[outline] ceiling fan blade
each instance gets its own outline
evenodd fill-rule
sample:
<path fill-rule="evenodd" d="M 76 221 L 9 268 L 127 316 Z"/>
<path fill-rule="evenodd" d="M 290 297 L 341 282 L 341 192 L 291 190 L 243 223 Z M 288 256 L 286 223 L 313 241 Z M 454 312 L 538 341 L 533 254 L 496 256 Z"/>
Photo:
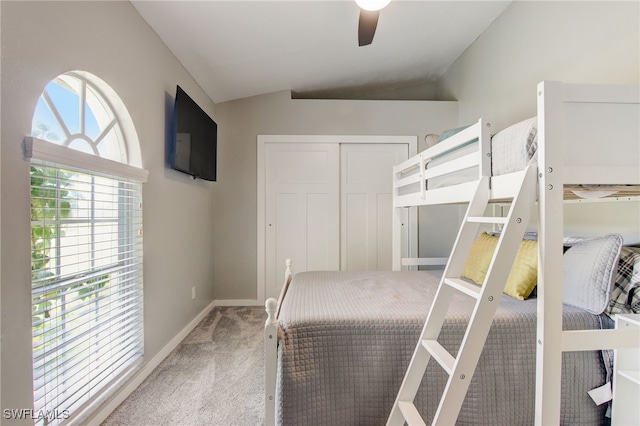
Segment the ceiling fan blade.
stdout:
<path fill-rule="evenodd" d="M 377 25 L 380 11 L 369 11 L 361 9 L 359 14 L 358 37 L 359 46 L 363 46 L 371 44 L 372 40 L 373 40 Z"/>

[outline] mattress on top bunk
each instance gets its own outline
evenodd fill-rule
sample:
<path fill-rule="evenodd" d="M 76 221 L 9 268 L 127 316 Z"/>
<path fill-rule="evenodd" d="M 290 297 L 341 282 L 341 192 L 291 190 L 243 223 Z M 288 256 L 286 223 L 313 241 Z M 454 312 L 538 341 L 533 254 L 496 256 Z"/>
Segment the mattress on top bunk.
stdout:
<path fill-rule="evenodd" d="M 311 272 L 296 274 L 281 307 L 276 411 L 279 425 L 381 425 L 385 423 L 411 357 L 439 282 L 441 271 L 365 272 Z M 533 424 L 534 420 L 536 347 L 536 299 L 521 301 L 505 295 L 501 300 L 493 325 L 458 419 L 458 424 L 489 425 Z M 601 424 L 605 418 L 606 405 L 597 407 L 585 392 L 606 382 L 606 372 L 600 351 L 571 352 L 563 354 L 562 424 Z M 448 376 L 435 361 L 431 360 L 415 402 L 427 422 L 431 421 Z M 439 340 L 455 356 L 471 311 L 472 300 L 464 296 L 456 296 L 445 322 Z M 600 318 L 581 309 L 565 306 L 562 326 L 566 329 L 595 329 L 601 326 Z"/>
<path fill-rule="evenodd" d="M 492 152 L 491 163 L 491 176 L 497 176 L 522 170 L 527 166 L 537 161 L 537 117 L 533 117 L 510 126 L 491 137 L 491 148 Z M 478 180 L 478 167 L 476 166 L 431 179 L 427 183 L 427 188 L 432 189 Z M 474 152 L 478 150 L 478 139 L 454 151 L 436 158 L 429 162 L 427 168 L 433 167 Z M 462 127 L 443 133 L 440 137 L 439 142 L 466 128 Z"/>

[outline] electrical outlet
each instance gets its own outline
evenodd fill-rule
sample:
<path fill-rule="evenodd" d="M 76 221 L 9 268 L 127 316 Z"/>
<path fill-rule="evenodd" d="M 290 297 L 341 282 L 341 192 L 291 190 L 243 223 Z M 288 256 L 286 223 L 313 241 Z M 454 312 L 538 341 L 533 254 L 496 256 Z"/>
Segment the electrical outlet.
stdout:
<path fill-rule="evenodd" d="M 191 290 L 191 293 L 192 299 L 195 299 L 196 295 L 196 289 L 194 285 Z"/>

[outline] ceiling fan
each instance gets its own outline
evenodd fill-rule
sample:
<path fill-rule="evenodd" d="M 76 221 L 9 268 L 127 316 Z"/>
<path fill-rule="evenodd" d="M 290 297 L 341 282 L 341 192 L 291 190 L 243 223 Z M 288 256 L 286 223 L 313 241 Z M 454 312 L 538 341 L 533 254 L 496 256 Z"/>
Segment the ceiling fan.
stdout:
<path fill-rule="evenodd" d="M 389 4 L 391 0 L 355 0 L 361 10 L 360 9 L 358 28 L 358 40 L 359 46 L 363 46 L 371 44 L 373 40 L 377 26 L 380 10 Z"/>

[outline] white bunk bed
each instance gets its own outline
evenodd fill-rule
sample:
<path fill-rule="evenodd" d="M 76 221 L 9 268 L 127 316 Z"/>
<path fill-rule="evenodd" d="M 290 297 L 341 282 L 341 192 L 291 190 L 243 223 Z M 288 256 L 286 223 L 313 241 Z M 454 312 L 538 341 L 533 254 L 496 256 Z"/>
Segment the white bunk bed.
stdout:
<path fill-rule="evenodd" d="M 537 112 L 539 123 L 538 169 L 540 174 L 538 204 L 539 224 L 538 310 L 536 379 L 536 424 L 555 424 L 559 422 L 561 401 L 559 391 L 562 353 L 595 349 L 616 349 L 640 347 L 640 337 L 637 332 L 620 330 L 576 331 L 563 331 L 561 319 L 563 296 L 563 265 L 562 246 L 564 233 L 563 215 L 563 193 L 555 188 L 586 183 L 599 185 L 640 184 L 640 88 L 569 85 L 553 82 L 543 82 L 538 85 Z"/>
<path fill-rule="evenodd" d="M 538 85 L 537 138 L 537 155 L 528 164 L 538 169 L 537 226 L 538 252 L 537 294 L 537 327 L 535 367 L 535 424 L 560 424 L 561 407 L 563 367 L 563 352 L 589 353 L 601 349 L 636 348 L 640 346 L 640 335 L 634 331 L 592 329 L 563 329 L 563 245 L 564 231 L 562 217 L 565 188 L 586 190 L 582 184 L 616 186 L 615 191 L 623 190 L 624 200 L 628 199 L 640 182 L 640 88 L 601 86 L 571 85 L 556 82 L 543 82 Z M 401 209 L 416 206 L 469 203 L 482 177 L 490 178 L 489 200 L 494 201 L 512 200 L 517 194 L 517 183 L 527 169 L 492 176 L 492 150 L 489 124 L 480 119 L 477 123 L 394 168 L 394 235 L 401 235 Z M 265 327 L 265 388 L 266 424 L 273 424 L 275 418 L 278 353 L 278 333 L 282 334 L 279 312 L 291 280 L 290 268 L 279 300 L 271 299 L 266 302 L 268 317 Z M 439 259 L 401 259 L 399 237 L 394 239 L 394 271 L 400 271 L 404 266 L 439 264 Z M 465 182 L 434 188 L 430 183 L 450 173 L 466 175 Z M 454 159 L 431 161 L 454 151 L 463 152 L 461 147 L 477 137 L 478 143 L 466 148 L 469 152 Z M 612 195 L 614 200 L 623 198 Z"/>

